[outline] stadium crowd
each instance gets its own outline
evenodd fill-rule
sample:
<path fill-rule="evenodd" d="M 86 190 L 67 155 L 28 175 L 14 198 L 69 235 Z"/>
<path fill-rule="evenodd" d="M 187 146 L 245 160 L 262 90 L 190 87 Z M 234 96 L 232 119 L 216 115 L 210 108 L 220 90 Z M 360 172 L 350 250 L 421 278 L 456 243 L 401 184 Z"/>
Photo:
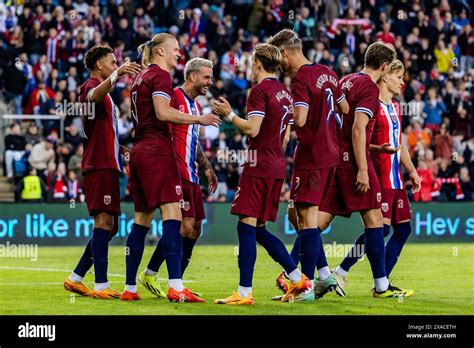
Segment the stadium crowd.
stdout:
<path fill-rule="evenodd" d="M 10 124 L 5 137 L 4 174 L 16 183 L 18 200 L 28 178 L 38 176 L 42 185 L 42 200 L 63 201 L 83 198 L 81 183 L 81 157 L 83 152 L 79 111 L 59 106 L 77 102 L 79 87 L 89 74 L 82 63 L 85 52 L 93 45 L 104 44 L 112 46 L 119 65 L 127 58 L 137 60 L 137 47 L 156 33 L 166 31 L 178 37 L 182 56 L 173 77 L 175 85 L 182 83 L 184 66 L 188 58 L 205 57 L 214 62 L 214 83 L 207 96 L 198 98 L 204 113 L 209 112 L 214 99 L 225 95 L 240 115 L 244 115 L 246 97 L 251 84 L 250 58 L 253 46 L 285 27 L 294 28 L 303 40 L 305 53 L 312 61 L 331 66 L 340 77 L 361 69 L 364 51 L 371 42 L 378 40 L 393 44 L 406 68 L 403 95 L 399 98 L 403 119 L 404 139 L 423 182 L 421 192 L 409 198 L 418 201 L 436 201 L 474 200 L 474 131 L 473 104 L 474 49 L 473 10 L 467 1 L 362 1 L 348 0 L 274 1 L 250 0 L 216 1 L 176 1 L 172 7 L 168 1 L 47 0 L 43 1 L 0 1 L 0 58 L 1 80 L 0 114 L 59 114 L 64 120 L 64 137 L 60 139 L 60 122 L 56 120 L 31 120 Z M 208 201 L 231 201 L 237 186 L 247 140 L 231 123 L 224 121 L 219 129 L 211 127 L 201 128 L 201 145 L 219 178 L 219 189 L 214 195 L 206 195 Z M 118 82 L 112 96 L 120 111 L 118 126 L 121 144 L 130 148 L 134 136 L 130 113 L 130 93 L 131 79 L 127 77 Z M 287 149 L 288 176 L 289 180 L 296 140 L 293 134 Z M 121 185 L 121 193 L 124 200 L 130 200 L 127 175 L 123 175 Z M 287 183 L 280 199 L 288 200 L 289 190 Z M 284 82 L 289 86 L 289 77 L 282 77 Z"/>

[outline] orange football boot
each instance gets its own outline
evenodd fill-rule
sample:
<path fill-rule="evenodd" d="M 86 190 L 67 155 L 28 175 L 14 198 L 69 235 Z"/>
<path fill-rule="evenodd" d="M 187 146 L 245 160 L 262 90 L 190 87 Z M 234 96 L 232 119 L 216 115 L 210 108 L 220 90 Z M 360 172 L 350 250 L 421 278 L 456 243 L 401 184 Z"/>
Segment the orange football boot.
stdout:
<path fill-rule="evenodd" d="M 66 278 L 64 282 L 64 289 L 82 296 L 90 296 L 91 292 L 92 292 L 82 281 L 80 282 L 74 282 L 72 281 L 68 278 Z"/>
<path fill-rule="evenodd" d="M 187 288 L 185 288 L 181 291 L 177 291 L 173 288 L 169 288 L 168 291 L 167 297 L 170 302 L 178 302 L 182 303 L 187 302 L 194 302 L 198 303 L 205 302 L 205 300 L 197 296 Z"/>

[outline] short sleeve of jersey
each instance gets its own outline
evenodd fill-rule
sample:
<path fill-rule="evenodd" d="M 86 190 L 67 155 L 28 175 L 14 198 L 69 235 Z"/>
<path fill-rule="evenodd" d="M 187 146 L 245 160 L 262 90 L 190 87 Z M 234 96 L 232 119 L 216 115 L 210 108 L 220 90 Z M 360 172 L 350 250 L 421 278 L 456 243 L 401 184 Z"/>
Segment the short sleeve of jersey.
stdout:
<path fill-rule="evenodd" d="M 90 79 L 85 85 L 84 95 L 86 96 L 88 102 L 90 101 L 91 95 L 92 93 L 95 89 L 100 83 L 98 80 L 94 79 Z"/>
<path fill-rule="evenodd" d="M 249 118 L 254 116 L 265 117 L 266 103 L 266 95 L 263 89 L 258 85 L 251 89 L 247 102 L 247 117 Z"/>
<path fill-rule="evenodd" d="M 366 114 L 370 119 L 374 117 L 377 113 L 380 106 L 379 97 L 379 88 L 374 84 L 369 85 L 371 86 L 366 86 L 360 85 L 358 91 L 359 95 L 357 99 L 357 104 L 355 105 L 354 112 L 361 112 Z"/>
<path fill-rule="evenodd" d="M 171 101 L 171 99 L 174 93 L 172 86 L 171 78 L 168 73 L 162 70 L 154 70 L 153 73 L 154 74 L 151 80 L 152 88 L 152 97 L 159 96 L 166 98 Z"/>
<path fill-rule="evenodd" d="M 291 92 L 293 96 L 294 103 L 294 107 L 302 106 L 309 110 L 310 96 L 308 87 L 303 79 L 303 75 L 301 71 L 292 79 L 291 86 Z"/>
<path fill-rule="evenodd" d="M 342 84 L 340 83 L 338 83 L 336 99 L 336 103 L 338 104 L 342 102 L 345 98 L 345 94 L 342 88 Z"/>

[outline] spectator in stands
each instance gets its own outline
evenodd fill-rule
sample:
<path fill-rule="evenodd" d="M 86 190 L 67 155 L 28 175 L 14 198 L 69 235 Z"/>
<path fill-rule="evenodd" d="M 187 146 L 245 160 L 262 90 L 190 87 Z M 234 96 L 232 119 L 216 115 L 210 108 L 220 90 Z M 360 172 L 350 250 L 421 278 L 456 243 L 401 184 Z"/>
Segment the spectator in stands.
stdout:
<path fill-rule="evenodd" d="M 81 182 L 77 176 L 76 172 L 72 170 L 68 171 L 67 183 L 68 187 L 67 192 L 67 197 L 70 201 L 72 199 L 76 201 L 77 200 L 82 201 L 81 197 L 83 192 L 83 190 Z"/>
<path fill-rule="evenodd" d="M 452 158 L 453 154 L 453 140 L 448 130 L 448 126 L 444 123 L 440 127 L 440 132 L 435 135 L 434 141 L 434 145 L 435 151 L 434 150 L 435 157 L 448 160 Z"/>
<path fill-rule="evenodd" d="M 75 153 L 75 154 L 70 157 L 67 167 L 68 171 L 74 171 L 75 173 L 77 178 L 82 182 L 82 176 L 81 165 L 83 153 L 83 144 L 79 144 Z"/>
<path fill-rule="evenodd" d="M 25 135 L 26 143 L 32 147 L 37 144 L 41 141 L 41 137 L 39 133 L 38 127 L 35 122 L 31 122 L 28 127 Z"/>
<path fill-rule="evenodd" d="M 468 167 L 463 166 L 460 170 L 460 174 L 459 178 L 462 191 L 464 195 L 464 200 L 467 201 L 473 201 L 474 199 L 474 181 L 472 180 L 471 179 Z"/>
<path fill-rule="evenodd" d="M 47 198 L 47 190 L 43 180 L 38 176 L 35 168 L 31 167 L 29 170 L 28 175 L 22 178 L 15 190 L 15 200 L 22 202 L 44 202 Z"/>
<path fill-rule="evenodd" d="M 65 137 L 65 143 L 72 145 L 72 152 L 76 152 L 79 145 L 82 144 L 83 139 L 81 135 L 78 132 L 77 126 L 75 124 L 71 124 L 66 130 Z"/>
<path fill-rule="evenodd" d="M 13 109 L 15 114 L 22 114 L 22 97 L 26 87 L 27 82 L 27 78 L 23 72 L 20 64 L 15 64 L 15 60 L 12 60 L 8 66 L 3 70 L 3 76 L 5 90 L 4 91 L 4 95 L 6 99 L 7 103 L 13 102 Z"/>
<path fill-rule="evenodd" d="M 68 196 L 68 180 L 66 176 L 66 167 L 64 162 L 60 162 L 57 167 L 57 171 L 52 177 L 50 185 L 50 196 L 52 202 L 63 202 L 67 200 Z"/>
<path fill-rule="evenodd" d="M 428 89 L 428 97 L 425 103 L 423 111 L 423 115 L 425 119 L 425 127 L 429 128 L 433 133 L 437 133 L 442 120 L 442 114 L 446 111 L 446 107 L 441 97 L 436 94 L 437 90 L 434 86 Z"/>
<path fill-rule="evenodd" d="M 446 47 L 446 43 L 445 43 L 444 39 L 439 39 L 438 42 L 437 46 L 434 51 L 434 54 L 436 58 L 436 64 L 438 69 L 440 73 L 447 73 L 450 67 L 455 56 L 454 52 L 452 51 L 450 47 Z"/>
<path fill-rule="evenodd" d="M 432 201 L 432 190 L 434 178 L 431 172 L 423 161 L 420 161 L 418 165 L 417 172 L 421 180 L 421 190 L 414 194 L 413 199 L 418 202 L 428 202 Z"/>
<path fill-rule="evenodd" d="M 436 177 L 438 173 L 439 167 L 438 160 L 437 162 L 434 158 L 434 153 L 431 149 L 427 149 L 425 153 L 425 157 L 424 161 L 427 167 L 431 172 L 434 178 L 435 177 Z"/>
<path fill-rule="evenodd" d="M 220 77 L 224 83 L 225 86 L 227 87 L 235 76 L 240 63 L 241 53 L 241 44 L 238 40 L 232 47 L 230 51 L 226 52 L 222 57 L 221 62 L 221 72 Z"/>
<path fill-rule="evenodd" d="M 24 113 L 31 114 L 40 114 L 42 110 L 42 112 L 46 112 L 46 109 L 49 104 L 47 101 L 54 100 L 55 93 L 51 88 L 47 87 L 44 81 L 38 81 L 38 87 L 34 89 L 31 93 L 27 106 Z"/>
<path fill-rule="evenodd" d="M 28 160 L 31 166 L 36 169 L 37 175 L 41 178 L 45 178 L 45 171 L 48 167 L 49 162 L 54 161 L 55 157 L 55 153 L 54 148 L 56 141 L 53 137 L 48 137 L 47 139 L 42 141 L 34 146 L 31 152 Z"/>
<path fill-rule="evenodd" d="M 27 142 L 26 141 L 25 136 L 21 135 L 21 129 L 19 123 L 13 123 L 10 127 L 10 132 L 5 138 L 5 163 L 7 178 L 12 179 L 14 174 L 13 165 L 14 161 L 19 159 L 23 156 Z"/>
<path fill-rule="evenodd" d="M 429 129 L 423 129 L 420 122 L 415 121 L 412 128 L 407 128 L 407 141 L 409 148 L 411 154 L 413 155 L 416 145 L 421 144 L 425 148 L 429 147 L 431 143 L 431 133 Z"/>

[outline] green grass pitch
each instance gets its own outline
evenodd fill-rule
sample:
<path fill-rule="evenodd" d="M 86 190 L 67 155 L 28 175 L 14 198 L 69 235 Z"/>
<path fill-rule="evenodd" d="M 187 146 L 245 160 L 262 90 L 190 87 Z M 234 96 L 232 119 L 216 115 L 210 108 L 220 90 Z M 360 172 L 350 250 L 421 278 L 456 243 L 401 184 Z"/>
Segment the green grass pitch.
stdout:
<path fill-rule="evenodd" d="M 142 301 L 128 302 L 117 300 L 100 300 L 76 296 L 64 291 L 62 283 L 81 255 L 83 247 L 39 247 L 37 261 L 21 258 L 2 258 L 0 266 L 0 314 L 5 315 L 201 315 L 363 315 L 368 314 L 421 315 L 425 314 L 452 315 L 474 314 L 474 308 L 472 299 L 474 283 L 474 243 L 432 244 L 407 244 L 392 275 L 393 284 L 400 287 L 412 288 L 415 292 L 414 297 L 403 299 L 373 299 L 370 292 L 372 285 L 369 263 L 366 258 L 353 267 L 349 275 L 347 288 L 348 298 L 340 298 L 334 293 L 327 294 L 323 299 L 304 303 L 283 303 L 271 301 L 271 296 L 279 294 L 274 284 L 281 267 L 274 263 L 263 249 L 259 247 L 253 287 L 253 292 L 256 302 L 255 306 L 229 306 L 212 304 L 214 299 L 228 296 L 237 287 L 238 279 L 237 259 L 234 246 L 201 246 L 198 242 L 185 277 L 186 285 L 194 290 L 202 293 L 207 302 L 202 304 L 170 303 L 166 300 L 155 298 L 139 285 Z M 109 252 L 109 279 L 113 288 L 122 291 L 124 286 L 125 261 L 124 248 L 115 246 Z M 140 271 L 144 268 L 154 248 L 147 245 Z M 340 260 L 339 258 L 327 258 L 331 268 L 335 267 Z M 93 274 L 87 274 L 86 281 L 89 286 L 93 286 Z M 160 278 L 166 278 L 166 266 L 159 273 Z M 167 281 L 161 280 L 162 287 Z"/>

